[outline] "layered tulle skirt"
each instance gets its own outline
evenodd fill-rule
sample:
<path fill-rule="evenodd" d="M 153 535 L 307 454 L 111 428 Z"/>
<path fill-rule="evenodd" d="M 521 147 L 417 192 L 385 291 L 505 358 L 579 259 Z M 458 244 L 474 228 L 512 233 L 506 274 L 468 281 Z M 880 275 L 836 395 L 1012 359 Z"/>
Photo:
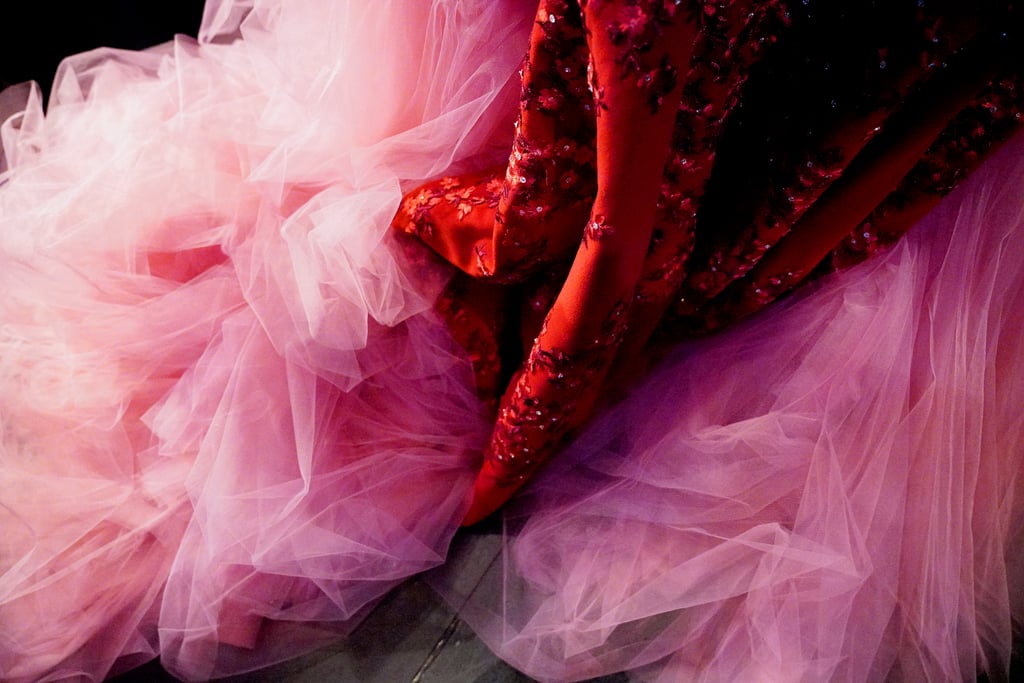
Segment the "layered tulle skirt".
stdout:
<path fill-rule="evenodd" d="M 38 94 L 27 88 L 6 92 L 3 137 L 6 169 L 0 188 L 0 527 L 0 678 L 7 681 L 102 677 L 159 655 L 173 674 L 200 680 L 285 659 L 351 628 L 368 606 L 404 578 L 440 563 L 464 510 L 464 499 L 487 428 L 485 411 L 474 394 L 471 366 L 431 308 L 447 275 L 421 251 L 406 253 L 389 232 L 405 183 L 421 182 L 454 164 L 495 160 L 494 128 L 508 121 L 515 71 L 528 25 L 513 14 L 482 10 L 492 3 L 291 3 L 209 6 L 200 43 L 184 38 L 142 54 L 99 50 L 64 62 L 44 119 Z"/>
<path fill-rule="evenodd" d="M 144 53 L 97 51 L 64 62 L 45 118 L 36 92 L 14 89 L 0 96 L 4 156 L 0 199 L 0 679 L 15 681 L 101 678 L 159 655 L 176 676 L 200 680 L 264 666 L 343 635 L 387 591 L 406 577 L 445 563 L 490 426 L 467 360 L 431 307 L 449 272 L 415 245 L 397 242 L 387 228 L 404 190 L 437 175 L 500 163 L 507 153 L 519 61 L 535 7 L 516 1 L 210 3 L 199 43 L 184 39 Z M 889 254 L 820 283 L 726 334 L 680 346 L 624 400 L 601 415 L 507 512 L 502 558 L 475 591 L 458 580 L 458 567 L 435 569 L 430 578 L 499 655 L 541 680 L 570 680 L 626 669 L 664 680 L 958 680 L 1005 669 L 1022 596 L 1020 555 L 1024 294 L 1024 139 L 1005 148 Z"/>
<path fill-rule="evenodd" d="M 484 639 L 510 662 L 546 681 L 651 665 L 642 680 L 677 681 L 971 681 L 979 670 L 1005 675 L 1022 605 L 1022 440 L 1024 393 L 1024 200 L 1024 139 L 1018 138 L 924 220 L 891 252 L 813 287 L 721 336 L 678 346 L 642 386 L 596 421 L 506 515 L 504 555 L 471 591 L 453 575 L 436 576 L 436 584 Z"/>

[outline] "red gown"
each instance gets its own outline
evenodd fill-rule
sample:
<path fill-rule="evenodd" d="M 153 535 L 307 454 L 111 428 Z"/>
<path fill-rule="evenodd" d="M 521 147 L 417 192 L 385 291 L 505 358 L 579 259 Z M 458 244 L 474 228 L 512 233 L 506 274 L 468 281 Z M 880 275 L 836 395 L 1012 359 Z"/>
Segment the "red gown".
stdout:
<path fill-rule="evenodd" d="M 713 330 L 762 308 L 809 276 L 856 262 L 891 244 L 1018 126 L 1021 101 L 1017 54 L 1006 31 L 1015 19 L 1013 8 L 992 4 L 968 9 L 958 2 L 876 6 L 790 7 L 783 2 L 550 1 L 540 3 L 522 72 L 522 94 L 511 155 L 507 167 L 434 181 L 410 193 L 394 222 L 475 280 L 456 280 L 440 304 L 457 336 L 473 353 L 481 392 L 501 392 L 511 366 L 518 365 L 503 397 L 466 523 L 476 522 L 498 507 L 575 433 L 614 384 L 627 384 L 642 367 L 637 359 L 656 330 L 669 338 Z M 529 340 L 521 363 L 516 361 L 512 336 Z M 511 296 L 475 283 L 518 284 Z"/>

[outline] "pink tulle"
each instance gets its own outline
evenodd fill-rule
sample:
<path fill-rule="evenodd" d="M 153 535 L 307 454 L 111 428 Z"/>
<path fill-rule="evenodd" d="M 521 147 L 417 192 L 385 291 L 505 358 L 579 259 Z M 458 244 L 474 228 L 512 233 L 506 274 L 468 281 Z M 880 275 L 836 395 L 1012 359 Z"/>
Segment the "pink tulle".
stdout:
<path fill-rule="evenodd" d="M 447 272 L 397 244 L 389 229 L 405 184 L 410 186 L 459 164 L 493 163 L 507 153 L 506 127 L 516 94 L 515 72 L 529 28 L 529 11 L 494 2 L 212 2 L 198 43 L 184 38 L 142 53 L 98 49 L 63 62 L 45 118 L 34 88 L 9 89 L 0 100 L 4 162 L 0 191 L 0 414 L 3 430 L 0 464 L 0 678 L 6 681 L 100 678 L 159 655 L 169 671 L 194 681 L 244 671 L 294 656 L 352 628 L 370 605 L 405 577 L 440 563 L 462 515 L 474 461 L 488 429 L 468 362 L 431 308 Z"/>
<path fill-rule="evenodd" d="M 45 117 L 38 92 L 26 85 L 0 95 L 0 680 L 101 679 L 156 656 L 178 677 L 199 680 L 263 667 L 344 634 L 391 586 L 446 560 L 488 428 L 467 361 L 431 308 L 448 272 L 388 233 L 403 190 L 437 175 L 501 162 L 508 148 L 518 68 L 535 8 L 519 0 L 210 1 L 198 43 L 185 38 L 142 53 L 100 50 L 73 57 L 62 65 Z M 630 668 L 653 680 L 958 680 L 1005 669 L 1024 590 L 1020 556 L 1024 293 L 1024 138 L 1016 139 L 888 255 L 822 283 L 723 336 L 680 347 L 626 400 L 600 417 L 506 515 L 506 550 L 476 591 L 454 567 L 434 570 L 433 580 L 500 656 L 541 680 L 572 680 Z"/>

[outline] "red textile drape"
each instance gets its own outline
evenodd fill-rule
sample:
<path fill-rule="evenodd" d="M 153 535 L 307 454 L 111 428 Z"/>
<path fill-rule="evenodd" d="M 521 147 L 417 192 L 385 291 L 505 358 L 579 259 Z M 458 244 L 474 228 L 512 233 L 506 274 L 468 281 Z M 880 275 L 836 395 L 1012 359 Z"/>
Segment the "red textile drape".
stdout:
<path fill-rule="evenodd" d="M 409 194 L 394 224 L 417 237 L 469 277 L 457 277 L 439 306 L 474 357 L 482 394 L 504 393 L 466 522 L 476 522 L 495 510 L 559 448 L 602 399 L 609 381 L 619 387 L 637 372 L 641 351 L 657 331 L 668 337 L 713 330 L 765 306 L 814 272 L 851 264 L 892 243 L 1020 122 L 1016 51 L 1005 29 L 1015 17 L 1012 7 L 995 3 L 835 3 L 827 8 L 808 8 L 809 3 L 645 0 L 544 0 L 539 8 L 522 74 L 522 97 L 509 163 L 503 168 L 434 181 Z M 521 362 L 515 359 L 515 337 L 527 340 Z"/>

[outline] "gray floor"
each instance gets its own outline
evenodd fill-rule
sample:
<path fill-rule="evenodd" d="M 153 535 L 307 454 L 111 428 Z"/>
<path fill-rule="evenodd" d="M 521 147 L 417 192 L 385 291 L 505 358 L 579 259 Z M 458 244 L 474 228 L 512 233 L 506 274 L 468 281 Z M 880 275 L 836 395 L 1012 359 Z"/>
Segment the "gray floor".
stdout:
<path fill-rule="evenodd" d="M 255 673 L 226 679 L 231 683 L 321 683 L 325 681 L 347 683 L 528 683 L 534 680 L 510 667 L 492 653 L 420 577 L 413 577 L 387 595 L 348 638 L 334 645 Z M 449 560 L 459 579 L 475 586 L 497 557 L 501 535 L 485 530 L 461 533 L 455 540 Z M 164 671 L 156 661 L 112 680 L 118 683 L 168 683 L 176 680 Z M 626 683 L 630 678 L 621 674 L 592 679 L 594 683 Z"/>

